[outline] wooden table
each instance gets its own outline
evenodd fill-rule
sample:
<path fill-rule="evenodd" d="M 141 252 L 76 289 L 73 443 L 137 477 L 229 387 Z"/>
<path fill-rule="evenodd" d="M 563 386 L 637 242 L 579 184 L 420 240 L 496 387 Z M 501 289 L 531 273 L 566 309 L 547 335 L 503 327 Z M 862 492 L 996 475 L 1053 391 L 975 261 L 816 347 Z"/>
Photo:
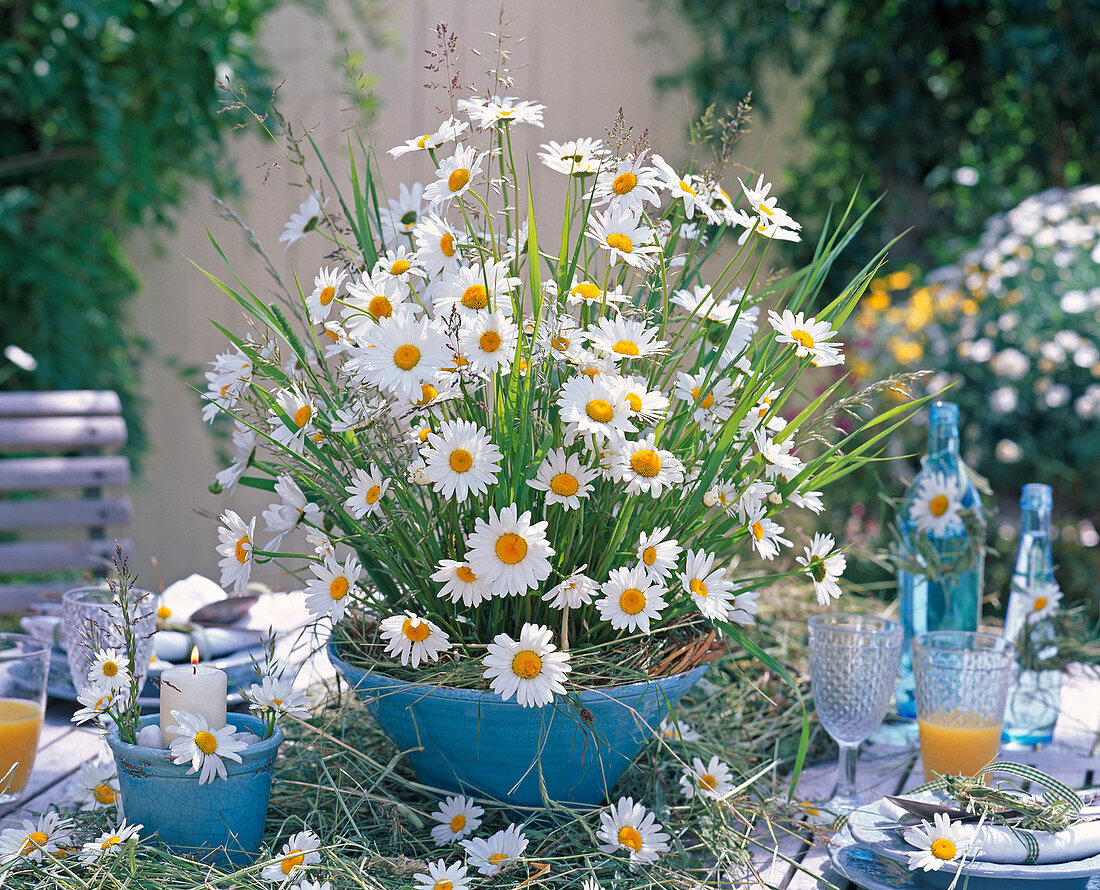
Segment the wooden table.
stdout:
<path fill-rule="evenodd" d="M 1063 708 L 1052 744 L 1037 750 L 1007 751 L 1004 758 L 1032 764 L 1078 789 L 1100 783 L 1100 760 L 1092 754 L 1100 727 L 1100 682 L 1075 674 L 1067 678 L 1062 697 Z M 48 707 L 39 752 L 23 804 L 0 808 L 0 828 L 6 828 L 64 798 L 67 781 L 83 763 L 109 751 L 94 730 L 75 726 L 69 721 L 75 706 L 71 702 L 51 701 Z M 762 846 L 773 847 L 772 853 L 761 850 L 756 858 L 756 874 L 739 887 L 775 887 L 784 890 L 821 890 L 832 887 L 855 890 L 855 886 L 836 874 L 830 867 L 827 846 L 823 843 L 811 844 L 809 828 L 805 833 L 766 841 Z M 861 752 L 858 778 L 869 800 L 884 793 L 899 793 L 923 782 L 923 769 L 916 751 L 867 743 Z M 828 797 L 835 777 L 835 764 L 820 764 L 807 771 L 799 785 L 799 796 L 807 800 Z"/>

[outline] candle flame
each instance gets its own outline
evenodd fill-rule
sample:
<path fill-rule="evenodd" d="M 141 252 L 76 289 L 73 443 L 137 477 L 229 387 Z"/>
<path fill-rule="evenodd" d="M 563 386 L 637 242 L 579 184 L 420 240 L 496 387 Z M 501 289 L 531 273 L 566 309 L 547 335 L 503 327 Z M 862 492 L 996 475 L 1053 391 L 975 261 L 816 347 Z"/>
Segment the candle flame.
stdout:
<path fill-rule="evenodd" d="M 193 665 L 197 664 L 199 660 L 199 651 L 196 644 L 192 649 L 190 657 L 190 663 Z"/>

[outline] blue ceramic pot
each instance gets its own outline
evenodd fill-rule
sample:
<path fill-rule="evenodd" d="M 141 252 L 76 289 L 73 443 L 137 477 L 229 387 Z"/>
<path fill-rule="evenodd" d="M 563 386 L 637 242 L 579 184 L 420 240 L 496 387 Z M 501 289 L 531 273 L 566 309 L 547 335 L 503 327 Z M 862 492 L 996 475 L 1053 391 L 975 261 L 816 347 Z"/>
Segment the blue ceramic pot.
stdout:
<path fill-rule="evenodd" d="M 582 719 L 571 702 L 558 695 L 551 706 L 525 708 L 488 690 L 458 689 L 405 682 L 351 666 L 341 658 L 334 642 L 327 647 L 330 661 L 363 701 L 382 730 L 405 753 L 420 782 L 443 791 L 469 794 L 517 806 L 543 808 L 542 782 L 548 800 L 571 805 L 600 805 L 674 705 L 705 673 L 705 665 L 679 675 L 649 681 L 587 690 L 571 697 L 590 719 Z"/>
<path fill-rule="evenodd" d="M 251 864 L 260 850 L 268 807 L 273 763 L 284 735 L 277 726 L 271 737 L 240 752 L 242 763 L 224 760 L 228 777 L 200 785 L 197 774 L 186 775 L 191 763 L 175 764 L 168 750 L 129 744 L 120 739 L 116 726 L 108 732 L 108 742 L 116 762 L 123 808 L 128 822 L 144 824 L 143 838 L 156 834 L 161 844 L 172 852 L 225 867 Z M 264 726 L 259 718 L 244 714 L 229 714 L 226 721 L 237 729 L 260 735 Z M 159 715 L 150 715 L 140 719 L 139 728 L 159 721 Z"/>

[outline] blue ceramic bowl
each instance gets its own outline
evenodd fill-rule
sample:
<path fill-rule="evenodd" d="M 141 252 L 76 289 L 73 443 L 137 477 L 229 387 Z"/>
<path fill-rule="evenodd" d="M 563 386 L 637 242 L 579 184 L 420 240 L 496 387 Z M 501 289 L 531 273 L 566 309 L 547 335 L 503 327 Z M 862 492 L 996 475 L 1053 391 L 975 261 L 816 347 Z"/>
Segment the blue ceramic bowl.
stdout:
<path fill-rule="evenodd" d="M 543 808 L 546 800 L 569 805 L 594 806 L 602 803 L 672 707 L 705 673 L 705 665 L 673 677 L 583 691 L 567 699 L 559 695 L 550 706 L 525 708 L 488 690 L 456 689 L 396 680 L 376 672 L 369 673 L 344 662 L 334 642 L 327 647 L 329 660 L 359 696 L 384 732 L 406 755 L 420 782 L 445 792 L 469 794 L 517 806 Z"/>
<path fill-rule="evenodd" d="M 143 824 L 142 837 L 150 838 L 155 834 L 163 846 L 175 853 L 221 866 L 247 865 L 254 861 L 261 845 L 271 786 L 273 764 L 284 735 L 278 726 L 271 737 L 241 751 L 242 763 L 224 760 L 228 776 L 200 785 L 197 774 L 187 774 L 191 763 L 175 764 L 168 750 L 128 744 L 120 739 L 116 726 L 111 728 L 107 738 L 117 766 L 123 808 L 129 824 Z M 237 729 L 260 734 L 264 726 L 260 718 L 245 714 L 229 714 L 226 721 Z M 159 723 L 159 715 L 150 715 L 140 719 L 138 728 Z"/>

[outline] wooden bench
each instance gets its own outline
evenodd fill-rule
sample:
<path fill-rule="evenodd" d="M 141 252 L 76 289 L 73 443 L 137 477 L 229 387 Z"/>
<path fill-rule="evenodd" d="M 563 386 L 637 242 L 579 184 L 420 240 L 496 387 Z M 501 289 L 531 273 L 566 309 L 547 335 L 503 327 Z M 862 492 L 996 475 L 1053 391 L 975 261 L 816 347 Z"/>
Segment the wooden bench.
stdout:
<path fill-rule="evenodd" d="M 133 509 L 126 491 L 130 478 L 129 459 L 116 453 L 126 443 L 126 430 L 117 393 L 108 391 L 0 392 L 0 576 L 18 576 L 18 583 L 0 584 L 0 614 L 22 611 L 45 595 L 58 594 L 72 584 L 63 580 L 35 579 L 36 575 L 72 573 L 71 582 L 78 581 L 81 574 L 103 575 L 110 568 L 117 534 L 111 528 L 128 524 Z M 130 541 L 120 540 L 125 553 L 131 549 Z"/>

